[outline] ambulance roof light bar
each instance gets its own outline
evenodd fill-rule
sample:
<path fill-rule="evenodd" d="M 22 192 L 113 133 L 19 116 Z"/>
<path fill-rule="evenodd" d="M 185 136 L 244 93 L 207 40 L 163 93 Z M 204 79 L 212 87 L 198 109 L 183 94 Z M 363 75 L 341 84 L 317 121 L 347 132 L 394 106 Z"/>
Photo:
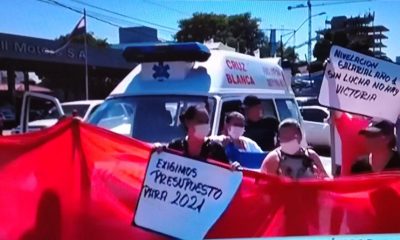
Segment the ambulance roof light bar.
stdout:
<path fill-rule="evenodd" d="M 156 62 L 177 61 L 194 62 L 196 61 L 203 62 L 207 61 L 211 54 L 209 49 L 205 45 L 198 43 L 163 43 L 161 44 L 139 44 L 125 48 L 123 53 L 123 57 L 129 62 L 138 62 L 142 63 L 149 62 Z"/>

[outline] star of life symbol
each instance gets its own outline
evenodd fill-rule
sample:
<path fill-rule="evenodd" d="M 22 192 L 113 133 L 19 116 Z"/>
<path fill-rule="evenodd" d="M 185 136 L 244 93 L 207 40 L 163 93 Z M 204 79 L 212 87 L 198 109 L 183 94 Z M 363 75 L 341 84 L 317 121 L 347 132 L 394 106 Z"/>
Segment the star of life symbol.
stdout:
<path fill-rule="evenodd" d="M 164 63 L 160 61 L 158 65 L 154 65 L 152 69 L 154 70 L 153 78 L 156 79 L 161 80 L 168 79 L 170 75 L 168 72 L 170 70 L 170 66 L 168 65 L 164 65 Z"/>

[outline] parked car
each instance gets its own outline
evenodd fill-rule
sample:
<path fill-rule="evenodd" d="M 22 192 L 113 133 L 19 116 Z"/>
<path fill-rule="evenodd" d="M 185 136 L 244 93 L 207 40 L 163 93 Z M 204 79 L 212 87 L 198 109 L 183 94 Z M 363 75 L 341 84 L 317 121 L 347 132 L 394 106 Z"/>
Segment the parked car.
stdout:
<path fill-rule="evenodd" d="M 330 127 L 328 121 L 330 114 L 329 110 L 325 107 L 319 106 L 313 105 L 315 106 L 300 106 L 300 111 L 302 115 L 304 122 L 303 126 L 306 133 L 307 142 L 312 146 L 317 147 L 330 147 L 330 141 L 331 143 L 330 134 Z"/>
<path fill-rule="evenodd" d="M 4 106 L 0 106 L 0 112 L 3 116 L 4 118 L 4 122 L 12 122 L 16 120 L 16 117 L 15 112 L 12 107 L 7 105 L 2 105 Z"/>
<path fill-rule="evenodd" d="M 75 110 L 78 117 L 82 118 L 83 121 L 87 121 L 91 115 L 104 100 L 83 100 L 81 101 L 65 102 L 61 104 L 61 106 L 66 116 L 71 116 Z M 57 123 L 58 119 L 61 117 L 55 107 L 48 111 L 48 114 L 42 119 L 32 121 L 28 123 L 28 132 L 32 132 L 41 130 L 49 127 Z M 17 128 L 12 129 L 11 134 L 17 134 L 21 132 L 19 125 Z"/>
<path fill-rule="evenodd" d="M 319 104 L 318 97 L 314 97 L 311 96 L 307 97 L 296 97 L 296 100 L 299 106 L 312 106 L 316 105 L 317 107 Z"/>

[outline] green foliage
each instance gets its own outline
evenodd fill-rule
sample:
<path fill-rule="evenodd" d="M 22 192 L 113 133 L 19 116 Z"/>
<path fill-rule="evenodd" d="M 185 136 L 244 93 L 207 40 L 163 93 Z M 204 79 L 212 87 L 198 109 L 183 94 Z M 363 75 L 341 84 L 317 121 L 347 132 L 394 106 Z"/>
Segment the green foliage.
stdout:
<path fill-rule="evenodd" d="M 108 48 L 110 44 L 108 43 L 106 38 L 104 39 L 94 37 L 94 33 L 92 32 L 88 32 L 86 36 L 87 38 L 87 43 L 89 46 L 101 48 Z M 84 42 L 84 36 L 83 34 L 73 38 L 72 41 L 74 43 L 78 43 L 83 44 Z M 62 41 L 63 43 L 67 42 L 69 38 L 69 34 L 65 35 L 62 35 L 58 38 L 54 40 L 58 41 Z"/>
<path fill-rule="evenodd" d="M 229 46 L 233 47 L 243 53 L 252 54 L 254 50 L 261 48 L 261 57 L 265 56 L 267 45 L 267 40 L 263 32 L 259 28 L 260 19 L 256 18 L 252 18 L 250 13 L 241 14 L 228 16 L 223 14 L 205 13 L 195 13 L 190 19 L 184 19 L 179 21 L 179 27 L 180 29 L 175 36 L 175 39 L 179 42 L 189 42 L 193 41 L 202 42 L 212 39 L 216 42 L 222 42 Z"/>
<path fill-rule="evenodd" d="M 277 56 L 282 58 L 283 59 L 287 60 L 292 63 L 297 62 L 299 58 L 297 52 L 296 54 L 295 49 L 296 48 L 292 47 L 283 48 L 283 50 L 282 49 L 282 47 L 281 42 L 278 46 L 277 51 Z M 283 51 L 283 55 L 284 56 L 280 56 L 282 55 L 282 51 Z"/>
<path fill-rule="evenodd" d="M 321 63 L 325 61 L 329 56 L 330 50 L 332 45 L 336 45 L 351 49 L 351 50 L 362 53 L 368 55 L 373 56 L 373 53 L 369 50 L 373 45 L 373 39 L 371 36 L 358 33 L 354 31 L 341 31 L 333 32 L 332 30 L 328 30 L 320 40 L 316 44 L 314 48 L 313 53 L 314 57 Z M 357 37 L 352 37 L 351 41 L 348 36 L 359 36 Z"/>

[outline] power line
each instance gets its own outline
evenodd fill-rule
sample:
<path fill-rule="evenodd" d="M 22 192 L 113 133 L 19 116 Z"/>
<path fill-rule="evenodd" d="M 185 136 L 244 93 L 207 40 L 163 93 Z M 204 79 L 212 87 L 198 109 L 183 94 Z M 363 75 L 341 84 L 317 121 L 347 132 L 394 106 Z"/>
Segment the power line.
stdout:
<path fill-rule="evenodd" d="M 168 29 L 173 31 L 177 31 L 179 30 L 170 27 L 159 24 L 136 18 L 123 14 L 110 10 L 100 7 L 78 0 L 69 0 L 73 2 L 74 2 L 90 7 L 103 11 L 116 15 L 127 18 L 133 20 L 159 27 L 166 29 Z"/>
<path fill-rule="evenodd" d="M 313 4 L 310 6 L 315 7 L 326 6 L 337 5 L 353 3 L 357 3 L 370 2 L 374 0 L 354 0 L 352 1 L 340 1 L 330 2 L 328 1 L 324 3 Z M 302 4 L 292 7 L 289 7 L 288 10 L 292 10 L 298 8 L 306 8 L 309 6 Z M 266 1 L 264 0 L 259 0 L 262 1 Z M 322 2 L 321 0 L 320 2 Z"/>
<path fill-rule="evenodd" d="M 134 24 L 135 25 L 142 26 L 142 25 L 131 21 L 120 18 L 115 17 L 107 15 L 100 13 L 89 11 L 86 12 L 91 12 L 92 14 L 101 18 L 106 19 L 113 22 L 118 22 L 130 25 Z M 175 31 L 160 29 L 157 30 L 170 33 L 176 33 Z"/>
<path fill-rule="evenodd" d="M 36 0 L 38 1 L 49 4 L 61 7 L 68 9 L 77 13 L 83 14 L 83 11 L 79 10 L 69 6 L 65 5 L 54 0 Z M 110 25 L 119 28 L 123 26 L 121 26 L 105 20 L 99 18 L 92 15 L 87 14 L 86 16 L 94 19 L 99 21 Z"/>
<path fill-rule="evenodd" d="M 132 24 L 130 21 L 117 18 L 107 15 L 96 12 L 90 10 L 86 10 L 86 12 L 91 14 L 99 18 L 104 19 L 108 21 L 112 22 L 116 24 L 121 24 L 125 25 Z M 137 25 L 136 23 L 135 25 Z"/>
<path fill-rule="evenodd" d="M 258 2 L 262 1 L 269 2 L 282 2 L 286 1 L 291 2 L 301 2 L 305 0 L 237 0 L 235 1 L 242 2 Z M 179 0 L 176 2 L 204 2 L 204 0 Z M 231 0 L 207 0 L 210 2 L 234 2 Z"/>
<path fill-rule="evenodd" d="M 105 17 L 109 19 L 114 17 L 112 17 L 94 12 L 90 11 L 89 10 L 90 14 L 86 14 L 86 16 L 97 20 L 101 22 L 106 23 L 112 26 L 120 28 L 123 28 L 123 26 L 119 25 L 107 20 L 101 19 Z M 61 3 L 55 0 L 36 0 L 38 1 L 49 4 L 55 6 L 65 8 L 69 10 L 73 11 L 77 13 L 83 14 L 83 11 L 79 10 Z M 151 34 L 134 29 L 132 29 L 130 30 L 136 32 L 139 34 L 145 35 L 150 37 L 154 37 Z M 167 32 L 167 31 L 168 30 L 158 30 L 161 31 Z M 173 31 L 168 31 L 170 34 Z M 121 20 L 127 22 L 129 22 L 125 20 Z M 97 17 L 100 15 L 102 17 Z"/>
<path fill-rule="evenodd" d="M 143 0 L 144 3 L 150 4 L 161 7 L 162 8 L 178 13 L 182 15 L 189 16 L 193 15 L 192 14 L 186 13 L 177 9 L 173 8 L 163 5 L 162 4 L 147 0 Z"/>
<path fill-rule="evenodd" d="M 319 6 L 324 6 L 337 5 L 342 4 L 357 3 L 370 2 L 374 0 L 361 0 L 359 1 L 345 1 L 341 2 L 325 3 L 315 4 L 311 5 L 314 7 Z"/>
<path fill-rule="evenodd" d="M 335 3 L 336 2 L 332 2 L 337 0 L 335 0 L 314 0 L 314 2 L 327 2 L 325 3 L 320 3 L 322 4 L 317 6 L 326 6 L 340 4 L 356 3 L 360 3 L 374 1 L 376 0 L 362 0 L 356 1 L 358 0 L 348 1 L 343 1 Z M 242 2 L 264 2 L 268 3 L 273 2 L 278 2 L 280 3 L 285 2 L 289 3 L 298 2 L 304 2 L 304 0 L 259 0 L 237 0 L 235 1 Z M 205 0 L 180 0 L 177 2 L 202 2 Z M 232 2 L 232 0 L 207 0 L 210 2 Z M 314 5 L 312 6 L 316 6 L 318 5 Z"/>
<path fill-rule="evenodd" d="M 278 3 L 286 2 L 290 3 L 297 2 L 304 2 L 304 0 L 235 0 L 235 2 L 264 2 L 271 3 L 271 2 L 275 3 L 280 2 Z M 207 2 L 219 3 L 227 3 L 225 2 L 231 3 L 234 1 L 230 0 L 208 0 Z M 178 0 L 175 2 L 195 2 L 193 3 L 205 2 L 204 0 Z M 325 0 L 328 1 L 330 0 Z"/>
<path fill-rule="evenodd" d="M 115 21 L 120 22 L 127 23 L 128 25 L 132 25 L 132 22 L 127 20 L 116 18 L 106 15 L 100 13 L 92 12 L 92 15 L 98 16 L 100 18 L 107 19 L 107 20 L 115 22 Z M 155 36 L 151 34 L 146 32 L 141 31 L 137 29 L 132 28 L 128 31 L 131 31 L 141 35 L 144 35 L 149 37 L 153 37 Z M 175 32 L 168 30 L 160 29 L 156 29 L 160 32 L 162 32 L 170 34 L 175 34 Z M 90 12 L 92 11 L 88 11 L 86 12 Z M 141 26 L 143 25 L 139 25 L 137 26 Z M 136 22 L 135 24 L 137 25 Z"/>

